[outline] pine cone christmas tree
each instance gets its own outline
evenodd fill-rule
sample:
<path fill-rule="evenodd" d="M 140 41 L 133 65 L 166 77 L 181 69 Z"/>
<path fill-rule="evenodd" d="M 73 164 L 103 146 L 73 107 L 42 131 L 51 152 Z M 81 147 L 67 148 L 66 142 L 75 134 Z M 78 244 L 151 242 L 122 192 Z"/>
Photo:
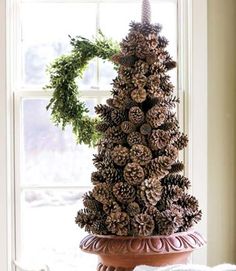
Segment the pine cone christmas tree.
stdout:
<path fill-rule="evenodd" d="M 155 226 L 153 218 L 147 214 L 139 214 L 135 216 L 132 221 L 132 230 L 134 235 L 143 236 L 148 236 L 152 235 L 153 231 Z"/>
<path fill-rule="evenodd" d="M 137 163 L 128 163 L 125 168 L 124 171 L 124 178 L 129 184 L 134 185 L 138 185 L 144 180 L 145 176 L 143 168 Z"/>
<path fill-rule="evenodd" d="M 179 174 L 184 168 L 183 163 L 177 160 L 180 151 L 187 147 L 188 137 L 181 132 L 175 109 L 180 100 L 174 96 L 174 87 L 167 72 L 175 67 L 176 63 L 170 56 L 166 49 L 168 42 L 165 37 L 160 36 L 161 27 L 150 23 L 149 15 L 145 14 L 142 23 L 131 22 L 130 31 L 126 38 L 121 43 L 120 52 L 111 58 L 116 63 L 118 75 L 113 81 L 112 85 L 111 98 L 107 99 L 106 104 L 96 106 L 95 111 L 102 120 L 95 128 L 103 135 L 97 146 L 98 153 L 94 155 L 93 162 L 97 170 L 91 174 L 91 181 L 94 186 L 91 192 L 86 193 L 83 199 L 85 209 L 79 211 L 76 217 L 76 223 L 87 231 L 95 234 L 127 236 L 169 235 L 176 232 L 186 231 L 201 219 L 201 213 L 197 200 L 186 192 L 191 184 L 187 178 Z"/>
<path fill-rule="evenodd" d="M 159 179 L 158 179 L 154 177 L 154 178 L 147 179 L 142 182 L 140 188 L 140 195 L 142 199 L 146 204 L 146 206 L 153 205 L 154 207 L 161 198 L 162 194 L 162 187 Z"/>

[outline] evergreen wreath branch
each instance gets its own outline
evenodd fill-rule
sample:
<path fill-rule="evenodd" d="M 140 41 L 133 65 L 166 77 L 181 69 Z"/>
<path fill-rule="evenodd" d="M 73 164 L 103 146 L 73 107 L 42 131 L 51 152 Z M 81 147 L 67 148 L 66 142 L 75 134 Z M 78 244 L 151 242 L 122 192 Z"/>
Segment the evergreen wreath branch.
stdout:
<path fill-rule="evenodd" d="M 96 57 L 106 60 L 110 60 L 113 55 L 119 52 L 119 45 L 110 39 L 105 38 L 101 31 L 99 31 L 99 35 L 95 40 L 91 41 L 83 37 L 79 36 L 75 38 L 71 38 L 72 49 L 70 54 L 61 56 L 52 63 L 47 70 L 50 80 L 48 85 L 46 85 L 44 89 L 53 91 L 52 97 L 46 108 L 47 110 L 51 109 L 51 114 L 52 120 L 57 126 L 61 126 L 63 130 L 67 125 L 71 125 L 74 133 L 76 137 L 77 143 L 81 144 L 82 143 L 90 146 L 94 146 L 100 137 L 100 135 L 96 130 L 96 125 L 101 121 L 97 118 L 92 118 L 87 115 L 89 111 L 86 107 L 85 103 L 79 99 L 79 88 L 75 81 L 77 77 L 82 78 L 90 60 Z"/>

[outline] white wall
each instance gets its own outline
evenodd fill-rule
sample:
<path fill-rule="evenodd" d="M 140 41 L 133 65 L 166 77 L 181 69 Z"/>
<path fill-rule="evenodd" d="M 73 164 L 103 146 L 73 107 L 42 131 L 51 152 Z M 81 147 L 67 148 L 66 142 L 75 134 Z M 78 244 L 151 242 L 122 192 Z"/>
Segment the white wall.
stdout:
<path fill-rule="evenodd" d="M 208 0 L 208 264 L 213 265 L 225 262 L 229 262 L 236 263 L 236 0 Z"/>

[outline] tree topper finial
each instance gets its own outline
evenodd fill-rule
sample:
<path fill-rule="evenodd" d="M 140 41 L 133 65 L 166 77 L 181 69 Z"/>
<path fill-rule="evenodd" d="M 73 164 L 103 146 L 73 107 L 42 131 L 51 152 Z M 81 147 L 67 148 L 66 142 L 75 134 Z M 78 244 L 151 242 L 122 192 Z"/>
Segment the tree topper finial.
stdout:
<path fill-rule="evenodd" d="M 142 5 L 142 23 L 151 23 L 151 8 L 150 1 L 148 0 L 143 0 Z"/>

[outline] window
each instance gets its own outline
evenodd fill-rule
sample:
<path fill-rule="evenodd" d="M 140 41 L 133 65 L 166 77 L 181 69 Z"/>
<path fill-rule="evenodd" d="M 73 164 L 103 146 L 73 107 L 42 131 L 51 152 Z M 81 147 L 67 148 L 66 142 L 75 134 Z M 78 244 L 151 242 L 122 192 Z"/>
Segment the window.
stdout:
<path fill-rule="evenodd" d="M 90 187 L 90 175 L 93 170 L 92 158 L 95 150 L 82 145 L 77 146 L 69 127 L 64 133 L 50 122 L 50 113 L 45 110 L 50 94 L 42 90 L 42 86 L 46 84 L 47 80 L 45 69 L 48 63 L 58 56 L 70 50 L 68 35 L 74 36 L 81 35 L 90 38 L 95 35 L 100 27 L 105 35 L 119 41 L 127 34 L 130 20 L 139 20 L 141 9 L 140 1 L 80 1 L 27 1 L 21 0 L 19 4 L 19 21 L 22 29 L 16 41 L 16 52 L 18 61 L 17 76 L 18 80 L 15 92 L 15 105 L 17 148 L 17 160 L 16 167 L 19 173 L 16 182 L 16 209 L 17 219 L 16 224 L 17 244 L 17 253 L 16 258 L 19 262 L 33 266 L 37 263 L 47 264 L 52 271 L 74 271 L 81 267 L 86 265 L 88 270 L 95 270 L 97 261 L 91 256 L 79 251 L 79 242 L 86 233 L 75 225 L 74 220 L 77 210 L 82 207 L 81 195 Z M 110 63 L 105 63 L 96 59 L 90 63 L 89 67 L 79 85 L 91 115 L 94 115 L 94 107 L 97 103 L 104 102 L 109 93 L 112 80 L 116 74 Z M 169 52 L 177 59 L 177 1 L 153 1 L 153 21 L 163 24 L 163 32 L 170 41 Z M 173 71 L 172 77 L 176 86 L 177 72 Z"/>
<path fill-rule="evenodd" d="M 7 27 L 9 35 L 8 61 L 9 65 L 8 74 L 8 91 L 14 94 L 14 124 L 15 138 L 14 161 L 15 166 L 14 177 L 14 189 L 15 187 L 13 226 L 13 249 L 17 253 L 12 257 L 24 265 L 47 264 L 51 270 L 58 271 L 62 270 L 73 271 L 86 265 L 86 270 L 94 270 L 97 262 L 96 257 L 82 253 L 79 249 L 79 242 L 85 233 L 76 226 L 73 219 L 81 205 L 81 196 L 88 188 L 90 184 L 90 174 L 93 168 L 92 161 L 92 155 L 95 150 L 89 149 L 85 146 L 77 146 L 68 127 L 64 133 L 50 122 L 50 112 L 44 110 L 51 94 L 42 90 L 47 80 L 45 73 L 46 65 L 56 57 L 70 50 L 68 36 L 82 35 L 90 38 L 96 34 L 100 27 L 106 36 L 119 40 L 127 34 L 129 21 L 134 20 L 139 21 L 141 6 L 139 0 L 121 1 L 109 0 L 105 1 L 93 0 L 89 1 L 77 0 L 5 0 L 9 7 L 7 11 L 11 13 L 8 18 L 0 17 L 1 22 L 0 27 Z M 188 13 L 183 0 L 152 0 L 153 22 L 160 22 L 163 26 L 163 33 L 170 41 L 169 51 L 175 59 L 181 60 L 178 72 L 173 71 L 171 75 L 173 83 L 177 86 L 178 95 L 182 95 L 184 90 L 182 73 L 186 67 L 183 60 L 184 48 L 188 42 L 188 36 L 180 33 L 187 31 L 181 18 L 184 10 Z M 96 103 L 104 102 L 109 93 L 111 80 L 115 75 L 110 63 L 103 63 L 99 60 L 93 60 L 79 85 L 84 99 L 90 109 L 90 114 L 94 114 L 93 107 Z M 0 45 L 0 56 L 4 56 L 4 50 Z M 0 86 L 5 92 L 5 87 Z M 3 132 L 8 130 L 3 127 Z"/>

